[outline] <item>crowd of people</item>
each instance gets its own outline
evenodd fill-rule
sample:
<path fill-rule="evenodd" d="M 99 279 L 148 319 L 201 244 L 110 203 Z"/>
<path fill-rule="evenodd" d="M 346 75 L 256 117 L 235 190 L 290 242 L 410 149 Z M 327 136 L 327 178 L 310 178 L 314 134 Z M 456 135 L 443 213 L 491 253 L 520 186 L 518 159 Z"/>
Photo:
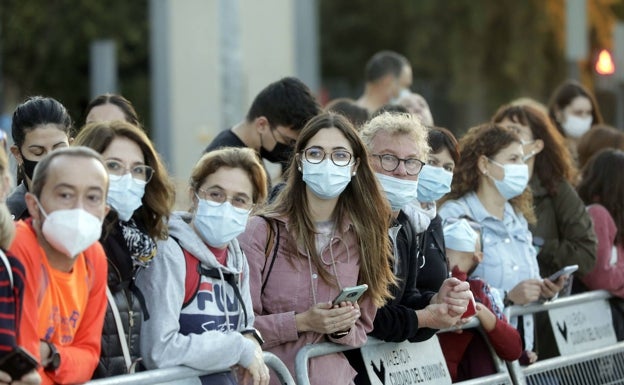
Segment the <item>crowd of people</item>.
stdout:
<path fill-rule="evenodd" d="M 192 167 L 187 191 L 176 191 L 161 157 L 146 133 L 131 102 L 119 95 L 105 94 L 93 99 L 85 112 L 84 125 L 74 132 L 74 124 L 63 104 L 51 97 L 30 97 L 16 108 L 12 118 L 10 151 L 18 166 L 14 189 L 6 149 L 0 149 L 0 258 L 0 357 L 19 354 L 24 363 L 22 372 L 0 365 L 0 384 L 63 384 L 181 365 L 212 373 L 185 381 L 189 384 L 279 384 L 279 379 L 263 361 L 263 351 L 275 353 L 294 376 L 296 352 L 309 343 L 332 342 L 350 349 L 309 359 L 311 384 L 370 384 L 360 350 L 370 336 L 389 342 L 423 342 L 437 334 L 453 381 L 467 380 L 496 372 L 488 344 L 501 359 L 528 365 L 559 354 L 545 314 L 506 319 L 504 307 L 552 300 L 564 295 L 598 289 L 608 290 L 617 298 L 624 298 L 624 175 L 624 132 L 603 123 L 596 99 L 581 83 L 568 80 L 555 90 L 547 106 L 527 97 L 502 105 L 487 122 L 469 128 L 459 139 L 447 128 L 437 127 L 425 98 L 410 91 L 413 73 L 408 59 L 396 52 L 380 51 L 365 64 L 365 90 L 359 99 L 339 98 L 321 107 L 309 88 L 297 78 L 287 77 L 270 84 L 255 97 L 243 121 L 217 135 Z M 624 340 L 624 304 L 616 299 L 612 303 L 616 336 Z M 460 334 L 448 331 L 470 321 L 477 316 L 484 333 L 468 330 Z M 365 290 L 358 300 L 335 300 L 343 290 L 358 286 Z M 578 272 L 552 280 L 545 278 L 567 265 L 578 265 Z M 174 210 L 175 194 L 187 194 L 191 206 L 182 212 Z M 268 177 L 267 162 L 282 165 L 279 180 Z"/>

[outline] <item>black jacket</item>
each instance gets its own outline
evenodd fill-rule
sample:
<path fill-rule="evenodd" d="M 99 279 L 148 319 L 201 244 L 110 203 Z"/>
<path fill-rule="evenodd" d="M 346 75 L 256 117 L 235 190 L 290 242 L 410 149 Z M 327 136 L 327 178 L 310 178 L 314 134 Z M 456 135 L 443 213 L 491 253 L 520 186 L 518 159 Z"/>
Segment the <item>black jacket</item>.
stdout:
<path fill-rule="evenodd" d="M 418 288 L 423 291 L 439 291 L 444 280 L 449 277 L 449 269 L 445 251 L 444 237 L 441 217 L 437 215 L 431 220 L 429 227 L 420 235 L 420 248 L 421 252 L 425 257 L 419 270 L 418 283 Z"/>
<path fill-rule="evenodd" d="M 418 321 L 415 311 L 426 307 L 435 293 L 434 291 L 420 291 L 417 286 L 419 267 L 422 263 L 422 256 L 419 251 L 419 237 L 414 230 L 406 215 L 401 211 L 393 227 L 389 230 L 393 243 L 395 259 L 393 265 L 393 270 L 398 280 L 398 285 L 391 288 L 394 298 L 378 309 L 370 335 L 388 342 L 399 342 L 407 340 L 411 342 L 423 341 L 432 337 L 438 330 L 426 328 L 419 328 Z"/>
<path fill-rule="evenodd" d="M 108 286 L 112 293 L 119 311 L 129 349 L 132 362 L 140 358 L 140 332 L 143 312 L 134 283 L 135 274 L 129 251 L 118 224 L 116 214 L 111 212 L 105 219 L 101 241 L 108 260 Z M 102 335 L 102 341 L 100 361 L 94 373 L 93 378 L 102 378 L 127 373 L 116 323 L 109 303 L 107 307 Z"/>

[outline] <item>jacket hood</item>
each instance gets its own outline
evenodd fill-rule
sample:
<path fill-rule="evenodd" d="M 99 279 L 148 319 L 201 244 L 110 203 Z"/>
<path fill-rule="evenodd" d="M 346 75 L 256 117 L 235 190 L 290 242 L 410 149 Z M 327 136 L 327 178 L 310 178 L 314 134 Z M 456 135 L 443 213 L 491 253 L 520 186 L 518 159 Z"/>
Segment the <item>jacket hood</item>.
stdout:
<path fill-rule="evenodd" d="M 204 267 L 211 268 L 219 268 L 224 272 L 237 273 L 241 273 L 243 269 L 243 260 L 244 256 L 242 252 L 237 239 L 232 240 L 228 245 L 228 251 L 227 266 L 221 265 L 206 244 L 196 232 L 191 224 L 192 217 L 192 213 L 180 211 L 172 213 L 169 220 L 169 236 L 177 240 L 180 246 L 199 259 Z"/>

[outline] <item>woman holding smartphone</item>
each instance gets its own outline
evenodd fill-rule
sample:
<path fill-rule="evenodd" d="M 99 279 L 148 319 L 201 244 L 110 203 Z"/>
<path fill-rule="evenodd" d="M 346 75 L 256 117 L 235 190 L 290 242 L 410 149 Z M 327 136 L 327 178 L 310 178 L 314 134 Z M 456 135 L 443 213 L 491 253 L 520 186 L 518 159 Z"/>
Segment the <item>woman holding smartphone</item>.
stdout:
<path fill-rule="evenodd" d="M 261 331 L 265 340 L 264 349 L 277 355 L 294 375 L 295 357 L 300 348 L 308 344 L 328 341 L 355 347 L 363 345 L 371 328 L 376 311 L 389 297 L 389 285 L 395 282 L 389 263 L 391 249 L 387 232 L 391 215 L 390 208 L 369 165 L 365 147 L 350 123 L 340 115 L 325 113 L 314 117 L 302 130 L 296 145 L 287 184 L 274 203 L 262 210 L 259 215 L 251 219 L 246 231 L 239 238 L 250 264 L 250 284 L 257 329 Z M 310 384 L 351 383 L 356 373 L 341 352 L 312 358 L 309 363 Z M 331 303 L 342 289 L 367 283 L 368 289 L 359 302 L 341 302 L 337 307 Z M 276 376 L 271 376 L 271 384 L 278 384 Z"/>

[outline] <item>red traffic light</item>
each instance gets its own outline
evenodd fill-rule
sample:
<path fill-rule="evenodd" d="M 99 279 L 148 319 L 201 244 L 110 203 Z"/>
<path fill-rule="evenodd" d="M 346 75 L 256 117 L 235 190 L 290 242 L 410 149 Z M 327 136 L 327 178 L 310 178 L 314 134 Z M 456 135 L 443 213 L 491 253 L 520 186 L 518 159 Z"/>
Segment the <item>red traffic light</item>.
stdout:
<path fill-rule="evenodd" d="M 596 72 L 600 75 L 611 75 L 615 73 L 615 65 L 611 54 L 608 50 L 604 49 L 599 52 L 598 58 L 596 62 L 595 67 Z"/>

